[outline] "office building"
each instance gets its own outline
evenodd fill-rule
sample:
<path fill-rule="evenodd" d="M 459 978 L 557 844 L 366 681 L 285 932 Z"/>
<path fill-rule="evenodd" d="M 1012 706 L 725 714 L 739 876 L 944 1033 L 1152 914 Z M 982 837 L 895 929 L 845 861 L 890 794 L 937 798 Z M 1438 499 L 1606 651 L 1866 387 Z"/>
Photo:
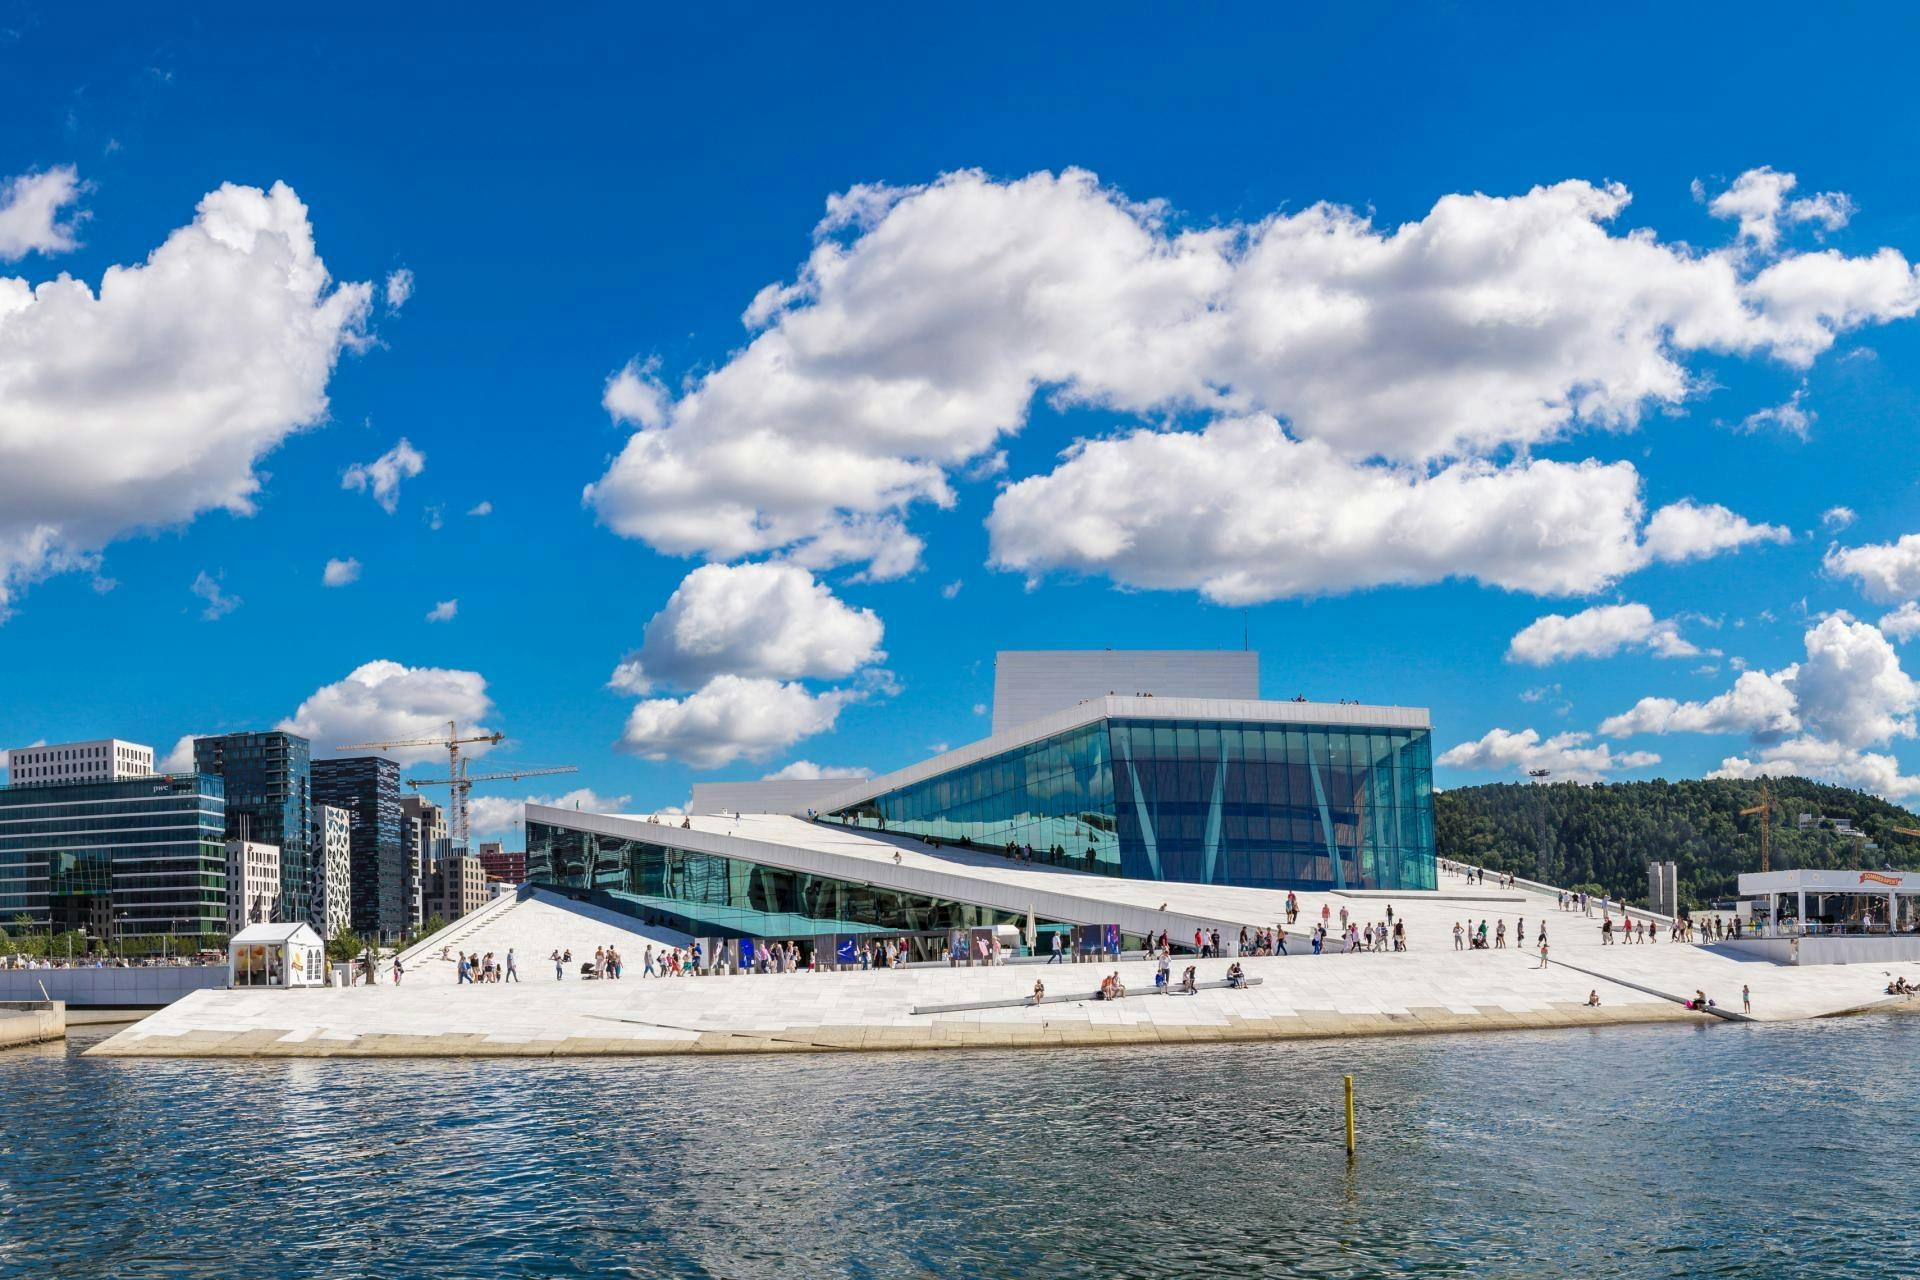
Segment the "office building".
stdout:
<path fill-rule="evenodd" d="M 486 904 L 489 899 L 486 874 L 478 858 L 470 855 L 451 852 L 438 861 L 434 873 L 428 913 L 452 922 Z"/>
<path fill-rule="evenodd" d="M 144 777 L 78 782 L 18 782 L 0 789 L 0 921 L 10 925 L 23 915 L 31 928 L 59 932 L 79 928 L 104 941 L 115 935 L 225 936 L 228 931 L 224 792 L 217 776 L 150 774 Z M 37 761 L 32 768 L 78 763 L 80 760 Z M 122 757 L 128 769 L 137 767 L 132 757 Z"/>
<path fill-rule="evenodd" d="M 445 811 L 417 793 L 401 796 L 401 826 L 409 929 L 417 929 L 431 912 L 426 900 L 433 895 L 433 878 L 439 863 L 447 855 L 448 845 Z"/>
<path fill-rule="evenodd" d="M 486 841 L 478 844 L 478 857 L 488 879 L 515 885 L 525 882 L 527 865 L 525 851 L 505 851 L 502 842 Z"/>
<path fill-rule="evenodd" d="M 1233 901 L 1231 890 L 1422 891 L 1436 888 L 1429 714 L 1421 708 L 1258 699 L 1253 655 L 1094 652 L 1067 656 L 1091 668 L 1002 654 L 996 683 L 1017 695 L 1017 720 L 986 739 L 874 778 L 824 780 L 798 802 L 789 789 L 729 783 L 727 812 L 673 822 L 527 806 L 528 879 L 702 936 L 770 938 L 883 931 L 940 939 L 947 930 L 1015 923 L 1053 903 L 1050 927 L 1116 925 L 1144 935 L 1160 918 L 1143 899 L 1193 903 Z M 1046 681 L 1021 675 L 1029 666 L 1046 672 Z"/>
<path fill-rule="evenodd" d="M 281 906 L 281 850 L 276 846 L 252 840 L 230 838 L 225 841 L 227 880 L 227 917 L 229 933 L 238 933 L 249 925 L 275 923 Z"/>
<path fill-rule="evenodd" d="M 345 809 L 350 816 L 350 925 L 364 937 L 389 941 L 400 936 L 408 926 L 405 854 L 403 843 L 399 766 L 393 761 L 377 755 L 313 761 L 312 766 L 313 801 Z"/>
<path fill-rule="evenodd" d="M 347 809 L 321 803 L 314 807 L 313 838 L 311 842 L 314 876 L 308 922 L 324 940 L 330 941 L 349 925 L 351 917 L 351 814 Z"/>
<path fill-rule="evenodd" d="M 117 739 L 106 739 L 51 745 L 42 744 L 11 749 L 8 753 L 9 783 L 55 784 L 122 780 L 154 776 L 154 753 L 152 747 Z"/>
<path fill-rule="evenodd" d="M 235 733 L 194 739 L 195 771 L 223 778 L 227 799 L 227 838 L 257 841 L 279 848 L 282 885 L 275 920 L 296 921 L 308 918 L 313 881 L 310 741 L 296 734 L 272 731 Z"/>

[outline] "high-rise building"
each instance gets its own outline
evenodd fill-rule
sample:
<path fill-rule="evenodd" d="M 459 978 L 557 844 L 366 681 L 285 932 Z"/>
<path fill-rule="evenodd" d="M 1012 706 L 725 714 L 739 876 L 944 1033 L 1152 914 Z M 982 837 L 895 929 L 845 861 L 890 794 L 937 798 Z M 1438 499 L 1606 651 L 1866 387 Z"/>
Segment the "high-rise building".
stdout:
<path fill-rule="evenodd" d="M 251 924 L 275 923 L 281 904 L 281 851 L 273 845 L 251 840 L 229 838 L 225 843 L 227 878 L 227 918 L 229 931 L 235 934 Z"/>
<path fill-rule="evenodd" d="M 525 851 L 505 851 L 502 843 L 497 841 L 483 841 L 478 846 L 478 857 L 488 879 L 515 885 L 525 882 L 527 867 Z"/>
<path fill-rule="evenodd" d="M 404 932 L 408 925 L 399 768 L 394 761 L 376 755 L 314 761 L 311 765 L 314 802 L 343 808 L 351 814 L 350 857 L 350 924 L 362 936 L 391 939 Z"/>
<path fill-rule="evenodd" d="M 402 836 L 405 864 L 405 888 L 410 928 L 417 928 L 430 913 L 426 899 L 432 895 L 432 880 L 438 864 L 448 851 L 446 816 L 442 808 L 416 793 L 401 796 Z"/>
<path fill-rule="evenodd" d="M 153 776 L 154 755 L 152 747 L 117 739 L 106 739 L 52 745 L 42 744 L 11 749 L 8 753 L 9 781 L 14 784 L 31 783 L 57 784 L 128 779 Z"/>
<path fill-rule="evenodd" d="M 348 810 L 328 804 L 315 805 L 312 847 L 315 872 L 308 921 L 323 938 L 330 941 L 349 925 L 351 917 L 351 839 L 352 815 Z"/>
<path fill-rule="evenodd" d="M 220 778 L 194 774 L 149 776 L 139 778 L 77 782 L 21 781 L 0 789 L 0 921 L 10 924 L 23 915 L 35 929 L 85 929 L 91 936 L 172 934 L 178 936 L 225 935 L 227 923 L 224 792 Z M 33 768 L 80 762 L 64 759 L 35 762 Z"/>
<path fill-rule="evenodd" d="M 313 881 L 311 751 L 307 738 L 280 731 L 234 733 L 194 739 L 195 770 L 223 778 L 227 799 L 227 838 L 251 840 L 278 847 L 282 885 L 275 920 L 298 921 L 308 917 Z"/>

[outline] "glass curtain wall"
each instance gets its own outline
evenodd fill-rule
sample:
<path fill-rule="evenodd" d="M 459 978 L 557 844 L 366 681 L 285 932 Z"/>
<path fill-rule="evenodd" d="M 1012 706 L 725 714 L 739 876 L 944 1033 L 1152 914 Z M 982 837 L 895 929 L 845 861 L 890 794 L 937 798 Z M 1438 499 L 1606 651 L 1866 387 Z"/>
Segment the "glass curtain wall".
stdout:
<path fill-rule="evenodd" d="M 1432 889 L 1437 886 L 1432 825 L 1429 730 L 1203 721 L 1117 720 L 1090 725 L 891 791 L 832 816 L 851 825 L 907 832 L 990 852 L 1031 846 L 1034 861 L 1136 878 L 1279 888 Z"/>
<path fill-rule="evenodd" d="M 1105 722 L 1100 722 L 1058 736 L 1038 741 L 890 792 L 834 815 L 848 824 L 883 830 L 899 830 L 971 848 L 1005 852 L 1031 847 L 1033 861 L 1113 875 L 1122 875 L 1123 859 L 1115 817 L 1109 736 Z"/>
<path fill-rule="evenodd" d="M 975 905 L 905 893 L 703 853 L 534 822 L 527 823 L 528 880 L 585 896 L 648 922 L 699 936 L 742 937 L 777 940 L 832 934 L 945 935 L 947 931 L 1004 924 L 1024 925 L 1024 917 Z"/>

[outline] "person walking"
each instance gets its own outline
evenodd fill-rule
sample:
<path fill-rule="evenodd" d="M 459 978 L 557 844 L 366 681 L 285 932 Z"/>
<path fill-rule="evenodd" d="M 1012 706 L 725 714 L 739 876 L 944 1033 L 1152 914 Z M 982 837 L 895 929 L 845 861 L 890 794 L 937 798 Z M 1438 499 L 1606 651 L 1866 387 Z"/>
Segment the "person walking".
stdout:
<path fill-rule="evenodd" d="M 393 982 L 395 986 L 400 985 L 404 971 L 404 967 L 400 958 L 397 954 L 393 963 Z"/>
<path fill-rule="evenodd" d="M 517 983 L 520 981 L 517 971 L 515 955 L 513 949 L 509 948 L 506 953 L 504 964 L 504 981 Z"/>
<path fill-rule="evenodd" d="M 472 981 L 468 962 L 466 957 L 463 953 L 459 959 L 457 970 L 457 981 L 456 985 L 468 983 Z"/>
<path fill-rule="evenodd" d="M 1751 1015 L 1751 994 L 1749 985 L 1743 984 L 1742 991 L 1743 1013 Z"/>
<path fill-rule="evenodd" d="M 551 953 L 550 958 L 553 963 L 556 981 L 564 980 L 564 965 L 560 951 L 556 949 Z"/>
<path fill-rule="evenodd" d="M 1548 968 L 1549 947 L 1547 942 L 1543 938 L 1539 945 L 1539 954 L 1540 960 L 1538 968 L 1543 969 Z"/>
<path fill-rule="evenodd" d="M 1461 923 L 1457 921 L 1453 929 L 1454 947 L 1456 951 L 1461 951 L 1465 949 L 1464 937 L 1465 931 Z"/>
<path fill-rule="evenodd" d="M 1051 952 L 1048 964 L 1062 963 L 1062 939 L 1060 933 L 1056 931 L 1051 934 Z"/>

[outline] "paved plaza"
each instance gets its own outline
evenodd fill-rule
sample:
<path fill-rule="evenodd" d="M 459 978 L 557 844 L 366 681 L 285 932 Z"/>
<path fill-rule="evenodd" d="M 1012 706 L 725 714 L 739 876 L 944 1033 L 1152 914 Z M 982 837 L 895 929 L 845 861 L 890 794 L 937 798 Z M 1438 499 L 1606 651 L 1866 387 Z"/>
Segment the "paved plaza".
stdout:
<path fill-rule="evenodd" d="M 1560 911 L 1551 893 L 1466 886 L 1446 875 L 1440 892 L 1408 895 L 1303 894 L 1300 926 L 1289 932 L 1289 948 L 1306 952 L 1306 925 L 1326 905 L 1336 924 L 1341 907 L 1362 924 L 1384 919 L 1388 904 L 1408 928 L 1410 951 L 1243 958 L 1252 986 L 1179 995 L 1153 995 L 1153 963 L 1045 964 L 649 979 L 640 976 L 645 947 L 686 946 L 683 936 L 537 890 L 490 905 L 411 951 L 402 985 L 327 989 L 206 991 L 189 996 L 90 1051 L 105 1055 L 421 1055 L 681 1053 L 1026 1046 L 1299 1038 L 1679 1020 L 1719 1023 L 1678 1003 L 1699 989 L 1736 1014 L 1743 984 L 1753 990 L 1755 1020 L 1809 1018 L 1907 1003 L 1882 994 L 1889 971 L 1920 980 L 1920 965 L 1779 966 L 1711 947 L 1667 942 L 1602 945 L 1600 917 Z M 1551 963 L 1543 970 L 1534 949 L 1454 951 L 1452 925 L 1475 928 L 1482 919 L 1549 931 Z M 448 946 L 466 952 L 516 953 L 521 982 L 456 986 L 454 966 L 439 955 Z M 1189 891 L 1186 910 L 1204 898 L 1243 917 L 1249 904 L 1277 907 L 1284 894 L 1167 885 Z M 606 944 L 621 950 L 627 973 L 621 980 L 581 981 L 577 965 Z M 1078 879 L 1077 894 L 1109 886 L 1136 900 L 1144 884 L 1005 866 L 997 874 Z M 1223 979 L 1229 960 L 1175 957 L 1174 976 L 1193 963 L 1203 983 Z M 1101 978 L 1117 970 L 1130 995 L 1113 1003 L 1090 999 Z M 1024 1003 L 1039 979 L 1050 996 L 1086 996 L 1036 1007 Z M 558 981 L 548 954 L 570 947 L 576 962 Z M 1224 936 L 1236 937 L 1241 920 L 1218 920 Z"/>

